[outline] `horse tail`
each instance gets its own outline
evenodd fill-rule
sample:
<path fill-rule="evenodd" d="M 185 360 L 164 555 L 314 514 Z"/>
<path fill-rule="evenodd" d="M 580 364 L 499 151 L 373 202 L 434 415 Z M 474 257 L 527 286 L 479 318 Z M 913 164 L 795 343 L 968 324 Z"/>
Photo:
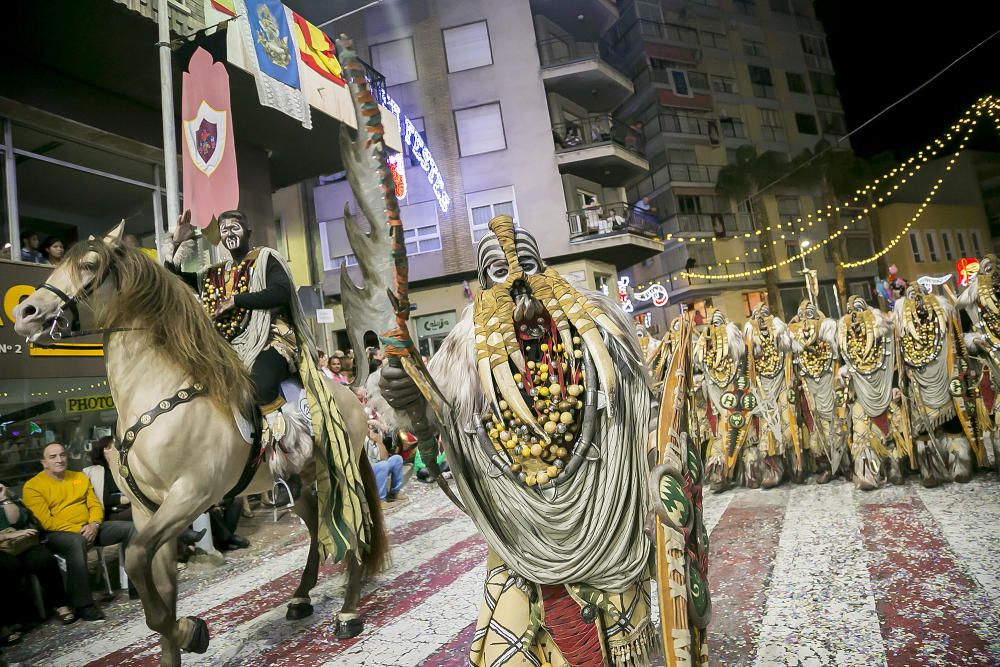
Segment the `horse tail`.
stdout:
<path fill-rule="evenodd" d="M 363 577 L 367 579 L 385 570 L 389 565 L 390 544 L 386 531 L 383 511 L 377 483 L 371 464 L 366 454 L 362 452 L 359 458 L 359 469 L 364 488 L 365 496 L 371 521 L 371 535 L 368 548 L 361 553 L 361 561 Z"/>

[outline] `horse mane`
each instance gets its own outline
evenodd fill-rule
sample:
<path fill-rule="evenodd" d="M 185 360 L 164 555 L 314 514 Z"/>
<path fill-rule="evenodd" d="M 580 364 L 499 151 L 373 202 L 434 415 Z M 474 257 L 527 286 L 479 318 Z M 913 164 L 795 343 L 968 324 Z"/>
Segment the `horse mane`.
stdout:
<path fill-rule="evenodd" d="M 251 405 L 251 386 L 249 372 L 237 354 L 218 332 L 186 283 L 140 250 L 119 244 L 112 245 L 102 241 L 75 244 L 67 253 L 65 258 L 76 284 L 82 283 L 81 270 L 94 271 L 93 275 L 113 277 L 118 287 L 110 301 L 96 312 L 98 325 L 102 328 L 118 328 L 139 327 L 149 336 L 151 344 L 161 351 L 167 359 L 178 365 L 193 382 L 202 384 L 208 396 L 220 406 L 235 406 L 241 409 Z M 85 259 L 92 251 L 98 258 L 93 265 Z"/>

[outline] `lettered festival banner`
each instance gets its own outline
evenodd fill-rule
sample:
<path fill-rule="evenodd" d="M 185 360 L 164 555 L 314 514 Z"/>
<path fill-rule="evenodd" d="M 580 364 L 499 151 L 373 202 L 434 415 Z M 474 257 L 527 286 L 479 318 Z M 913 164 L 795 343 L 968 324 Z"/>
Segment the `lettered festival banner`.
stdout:
<path fill-rule="evenodd" d="M 188 69 L 183 75 L 182 99 L 183 189 L 185 208 L 190 209 L 193 223 L 204 230 L 219 213 L 239 207 L 239 188 L 230 98 L 229 78 L 223 62 L 216 63 L 206 50 L 198 48 L 192 56 Z"/>

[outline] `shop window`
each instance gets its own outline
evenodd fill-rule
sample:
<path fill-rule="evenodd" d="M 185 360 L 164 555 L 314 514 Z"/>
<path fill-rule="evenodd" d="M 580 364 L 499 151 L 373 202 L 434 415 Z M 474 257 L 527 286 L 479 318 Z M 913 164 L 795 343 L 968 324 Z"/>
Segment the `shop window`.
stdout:
<path fill-rule="evenodd" d="M 448 68 L 448 72 L 457 72 L 493 64 L 493 59 L 488 28 L 486 20 L 466 25 L 445 29 L 443 33 Z"/>
<path fill-rule="evenodd" d="M 409 37 L 370 46 L 372 66 L 385 76 L 387 86 L 391 86 L 416 81 L 418 78 L 412 38 Z"/>
<path fill-rule="evenodd" d="M 766 292 L 754 291 L 756 292 L 746 292 L 742 294 L 742 297 L 744 309 L 744 317 L 749 318 L 752 314 L 755 308 L 761 304 L 766 302 Z"/>
<path fill-rule="evenodd" d="M 500 103 L 493 103 L 454 111 L 461 156 L 465 157 L 505 149 L 506 144 Z"/>

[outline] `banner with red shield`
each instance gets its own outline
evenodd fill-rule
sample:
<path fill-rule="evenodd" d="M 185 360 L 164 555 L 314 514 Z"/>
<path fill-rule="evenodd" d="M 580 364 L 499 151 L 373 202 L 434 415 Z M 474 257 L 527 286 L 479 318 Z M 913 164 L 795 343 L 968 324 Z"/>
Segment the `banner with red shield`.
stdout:
<path fill-rule="evenodd" d="M 191 211 L 193 224 L 204 230 L 219 213 L 237 208 L 239 204 L 239 189 L 230 99 L 228 74 L 223 63 L 216 63 L 206 50 L 198 48 L 192 56 L 187 72 L 183 74 L 182 101 L 183 191 L 185 208 Z"/>

